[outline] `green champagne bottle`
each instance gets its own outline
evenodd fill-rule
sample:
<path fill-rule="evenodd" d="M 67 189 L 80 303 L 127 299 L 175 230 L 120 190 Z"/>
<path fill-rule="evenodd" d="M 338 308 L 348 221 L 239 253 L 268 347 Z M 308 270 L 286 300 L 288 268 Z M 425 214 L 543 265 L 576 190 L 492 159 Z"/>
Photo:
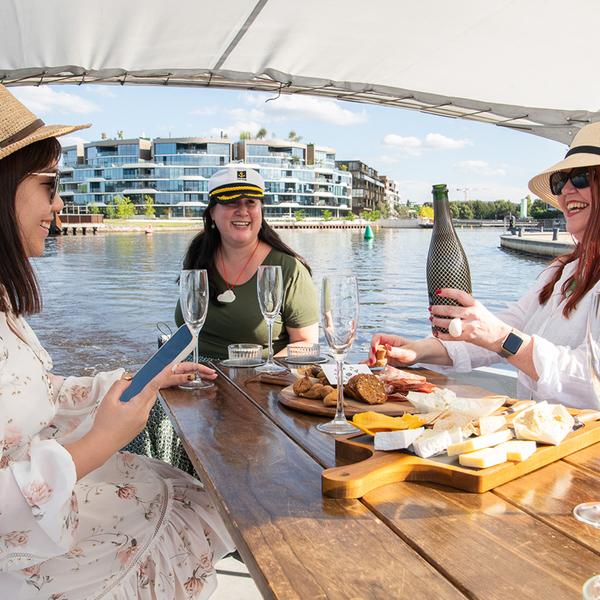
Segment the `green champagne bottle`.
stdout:
<path fill-rule="evenodd" d="M 435 290 L 443 288 L 457 288 L 472 294 L 470 269 L 465 252 L 453 226 L 448 196 L 447 186 L 443 184 L 433 185 L 433 200 L 434 220 L 427 261 L 426 274 L 429 299 L 430 306 L 441 305 L 457 305 L 458 303 L 450 299 L 436 295 Z M 433 332 L 448 333 L 447 329 L 432 327 Z M 435 317 L 435 309 L 432 312 Z"/>

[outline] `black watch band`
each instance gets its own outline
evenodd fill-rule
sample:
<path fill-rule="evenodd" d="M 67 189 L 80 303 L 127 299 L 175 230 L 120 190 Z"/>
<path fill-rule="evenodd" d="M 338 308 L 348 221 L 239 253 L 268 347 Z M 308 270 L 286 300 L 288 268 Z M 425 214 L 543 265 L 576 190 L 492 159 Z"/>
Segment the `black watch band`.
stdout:
<path fill-rule="evenodd" d="M 508 358 L 515 355 L 519 350 L 523 344 L 524 340 L 518 332 L 513 329 L 507 336 L 502 344 L 501 349 L 498 353 L 502 358 Z"/>

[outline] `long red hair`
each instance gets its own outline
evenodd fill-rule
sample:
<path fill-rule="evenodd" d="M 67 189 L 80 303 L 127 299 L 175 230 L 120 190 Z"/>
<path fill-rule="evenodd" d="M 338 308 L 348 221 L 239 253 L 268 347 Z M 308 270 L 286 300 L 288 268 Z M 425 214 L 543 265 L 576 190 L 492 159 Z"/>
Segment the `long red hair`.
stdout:
<path fill-rule="evenodd" d="M 554 264 L 555 272 L 553 277 L 541 290 L 538 298 L 541 305 L 545 304 L 551 296 L 555 286 L 561 277 L 566 265 L 578 259 L 579 261 L 575 272 L 561 285 L 561 292 L 563 299 L 569 297 L 563 309 L 563 314 L 567 319 L 571 312 L 576 309 L 579 302 L 595 285 L 600 279 L 600 173 L 598 168 L 590 168 L 589 173 L 591 196 L 591 214 L 582 238 L 575 246 L 573 252 L 558 257 Z M 573 291 L 569 296 L 569 290 Z"/>

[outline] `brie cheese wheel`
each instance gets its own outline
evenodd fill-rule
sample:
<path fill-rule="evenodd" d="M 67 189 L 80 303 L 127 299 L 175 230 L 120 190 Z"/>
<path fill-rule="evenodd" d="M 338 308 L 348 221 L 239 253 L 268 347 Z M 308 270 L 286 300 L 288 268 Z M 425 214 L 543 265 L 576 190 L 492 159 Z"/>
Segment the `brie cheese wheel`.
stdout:
<path fill-rule="evenodd" d="M 505 428 L 507 424 L 507 419 L 503 416 L 498 416 L 490 415 L 492 416 L 479 417 L 479 423 L 480 435 L 486 435 L 492 433 L 501 429 Z"/>
<path fill-rule="evenodd" d="M 392 450 L 406 449 L 419 437 L 425 432 L 425 428 L 421 427 L 419 428 L 375 433 L 374 440 L 374 446 L 375 450 L 391 451 Z"/>
<path fill-rule="evenodd" d="M 545 401 L 541 401 L 531 408 L 523 411 L 516 416 L 513 421 L 513 426 L 517 438 L 521 439 L 537 441 L 543 443 L 554 445 L 558 445 L 572 430 L 574 423 L 574 419 L 568 412 L 564 406 L 556 404 L 549 404 Z"/>
<path fill-rule="evenodd" d="M 466 467 L 485 468 L 497 465 L 507 461 L 507 451 L 500 446 L 492 448 L 486 448 L 473 452 L 459 455 L 459 464 Z"/>
<path fill-rule="evenodd" d="M 463 442 L 455 444 L 451 444 L 448 448 L 448 455 L 451 456 L 458 455 L 471 452 L 485 448 L 492 447 L 507 441 L 513 438 L 512 431 L 505 429 L 487 435 L 471 438 Z"/>
<path fill-rule="evenodd" d="M 512 440 L 499 445 L 497 448 L 501 448 L 506 451 L 508 460 L 520 462 L 525 460 L 530 457 L 535 453 L 537 446 L 535 441 Z"/>

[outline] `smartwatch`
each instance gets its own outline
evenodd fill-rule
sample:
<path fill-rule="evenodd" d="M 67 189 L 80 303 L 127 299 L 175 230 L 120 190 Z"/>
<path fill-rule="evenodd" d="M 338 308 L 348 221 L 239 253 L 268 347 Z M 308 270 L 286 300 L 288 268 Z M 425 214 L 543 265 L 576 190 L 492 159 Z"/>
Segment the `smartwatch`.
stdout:
<path fill-rule="evenodd" d="M 515 355 L 519 350 L 524 342 L 524 340 L 514 328 L 507 336 L 502 344 L 501 349 L 498 353 L 502 358 L 508 358 Z"/>

